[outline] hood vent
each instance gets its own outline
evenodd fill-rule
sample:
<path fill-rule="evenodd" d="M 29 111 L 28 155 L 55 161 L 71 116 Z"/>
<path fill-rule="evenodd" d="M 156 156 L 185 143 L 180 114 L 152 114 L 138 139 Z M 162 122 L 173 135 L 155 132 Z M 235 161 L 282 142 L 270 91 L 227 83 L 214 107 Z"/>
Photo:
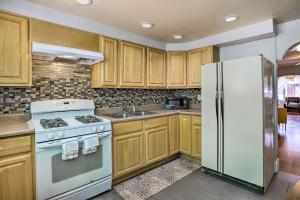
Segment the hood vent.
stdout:
<path fill-rule="evenodd" d="M 102 53 L 98 52 L 84 50 L 53 45 L 42 43 L 33 42 L 32 45 L 32 49 L 33 59 L 52 61 L 55 62 L 59 62 L 71 64 L 76 64 L 92 65 L 100 62 L 104 60 L 104 57 Z"/>

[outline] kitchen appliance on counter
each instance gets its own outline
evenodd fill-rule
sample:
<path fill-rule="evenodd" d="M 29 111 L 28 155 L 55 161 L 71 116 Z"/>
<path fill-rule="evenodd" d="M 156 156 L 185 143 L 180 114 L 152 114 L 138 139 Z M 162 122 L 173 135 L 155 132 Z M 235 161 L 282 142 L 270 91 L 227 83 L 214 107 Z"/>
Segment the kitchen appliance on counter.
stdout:
<path fill-rule="evenodd" d="M 165 109 L 188 109 L 189 107 L 189 101 L 187 97 L 167 97 L 165 103 Z"/>
<path fill-rule="evenodd" d="M 48 199 L 78 200 L 87 199 L 105 191 L 110 190 L 112 185 L 112 159 L 111 138 L 112 133 L 111 122 L 108 120 L 94 115 L 95 106 L 93 100 L 69 99 L 64 99 L 60 100 L 55 100 L 39 101 L 31 103 L 31 109 L 32 119 L 28 122 L 29 126 L 35 129 L 36 173 L 36 189 L 37 199 L 41 200 Z"/>
<path fill-rule="evenodd" d="M 271 62 L 261 56 L 257 56 L 246 58 L 233 60 L 217 63 L 202 65 L 201 69 L 202 113 L 202 161 L 203 169 L 238 181 L 265 192 L 274 174 L 275 159 L 274 134 L 275 134 L 274 107 L 273 66 Z"/>

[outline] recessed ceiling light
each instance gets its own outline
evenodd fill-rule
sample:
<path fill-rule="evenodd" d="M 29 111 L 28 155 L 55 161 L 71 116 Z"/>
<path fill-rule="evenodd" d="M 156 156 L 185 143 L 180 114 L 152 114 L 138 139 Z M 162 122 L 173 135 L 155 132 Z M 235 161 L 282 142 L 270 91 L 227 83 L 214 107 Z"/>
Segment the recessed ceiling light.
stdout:
<path fill-rule="evenodd" d="M 75 0 L 81 5 L 89 5 L 93 4 L 93 0 Z"/>
<path fill-rule="evenodd" d="M 178 40 L 183 38 L 184 36 L 180 34 L 175 34 L 173 35 L 174 39 Z"/>
<path fill-rule="evenodd" d="M 238 16 L 234 15 L 228 15 L 230 16 L 225 16 L 224 19 L 225 22 L 233 22 L 237 20 L 238 18 Z"/>
<path fill-rule="evenodd" d="M 144 21 L 142 22 L 140 22 L 140 24 L 143 28 L 148 29 L 153 27 L 155 25 L 153 23 Z"/>

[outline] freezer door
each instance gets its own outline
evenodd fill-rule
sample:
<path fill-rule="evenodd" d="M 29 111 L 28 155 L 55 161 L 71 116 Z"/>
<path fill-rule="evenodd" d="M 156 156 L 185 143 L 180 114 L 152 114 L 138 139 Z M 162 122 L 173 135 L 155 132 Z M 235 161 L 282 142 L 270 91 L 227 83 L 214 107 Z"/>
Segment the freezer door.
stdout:
<path fill-rule="evenodd" d="M 251 57 L 223 62 L 223 104 L 224 108 L 222 113 L 224 121 L 223 128 L 223 155 L 224 159 L 223 166 L 223 173 L 230 176 L 263 187 L 263 110 L 262 57 L 260 56 Z"/>
<path fill-rule="evenodd" d="M 218 152 L 218 116 L 219 108 L 218 110 L 219 99 L 217 98 L 219 85 L 217 78 L 218 67 L 217 64 L 205 64 L 207 65 L 202 65 L 201 70 L 201 91 L 202 99 L 201 103 L 202 121 L 202 165 L 207 168 L 218 171 L 218 163 L 219 165 L 218 157 L 219 159 Z"/>

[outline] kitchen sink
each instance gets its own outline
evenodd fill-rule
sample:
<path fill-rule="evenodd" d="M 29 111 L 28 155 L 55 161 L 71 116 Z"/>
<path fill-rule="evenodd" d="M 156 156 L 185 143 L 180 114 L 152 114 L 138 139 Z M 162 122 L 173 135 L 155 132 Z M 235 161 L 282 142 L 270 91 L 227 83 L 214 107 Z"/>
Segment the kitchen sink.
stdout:
<path fill-rule="evenodd" d="M 114 118 L 127 118 L 131 117 L 144 116 L 152 115 L 157 114 L 157 113 L 145 111 L 139 111 L 139 112 L 123 113 L 116 113 L 108 115 L 107 116 Z"/>
<path fill-rule="evenodd" d="M 157 113 L 145 111 L 139 111 L 141 112 L 136 112 L 130 113 L 131 115 L 136 116 L 145 116 L 150 115 L 157 114 Z"/>
<path fill-rule="evenodd" d="M 126 118 L 131 117 L 133 116 L 129 113 L 116 113 L 112 114 L 106 115 L 113 118 Z"/>

